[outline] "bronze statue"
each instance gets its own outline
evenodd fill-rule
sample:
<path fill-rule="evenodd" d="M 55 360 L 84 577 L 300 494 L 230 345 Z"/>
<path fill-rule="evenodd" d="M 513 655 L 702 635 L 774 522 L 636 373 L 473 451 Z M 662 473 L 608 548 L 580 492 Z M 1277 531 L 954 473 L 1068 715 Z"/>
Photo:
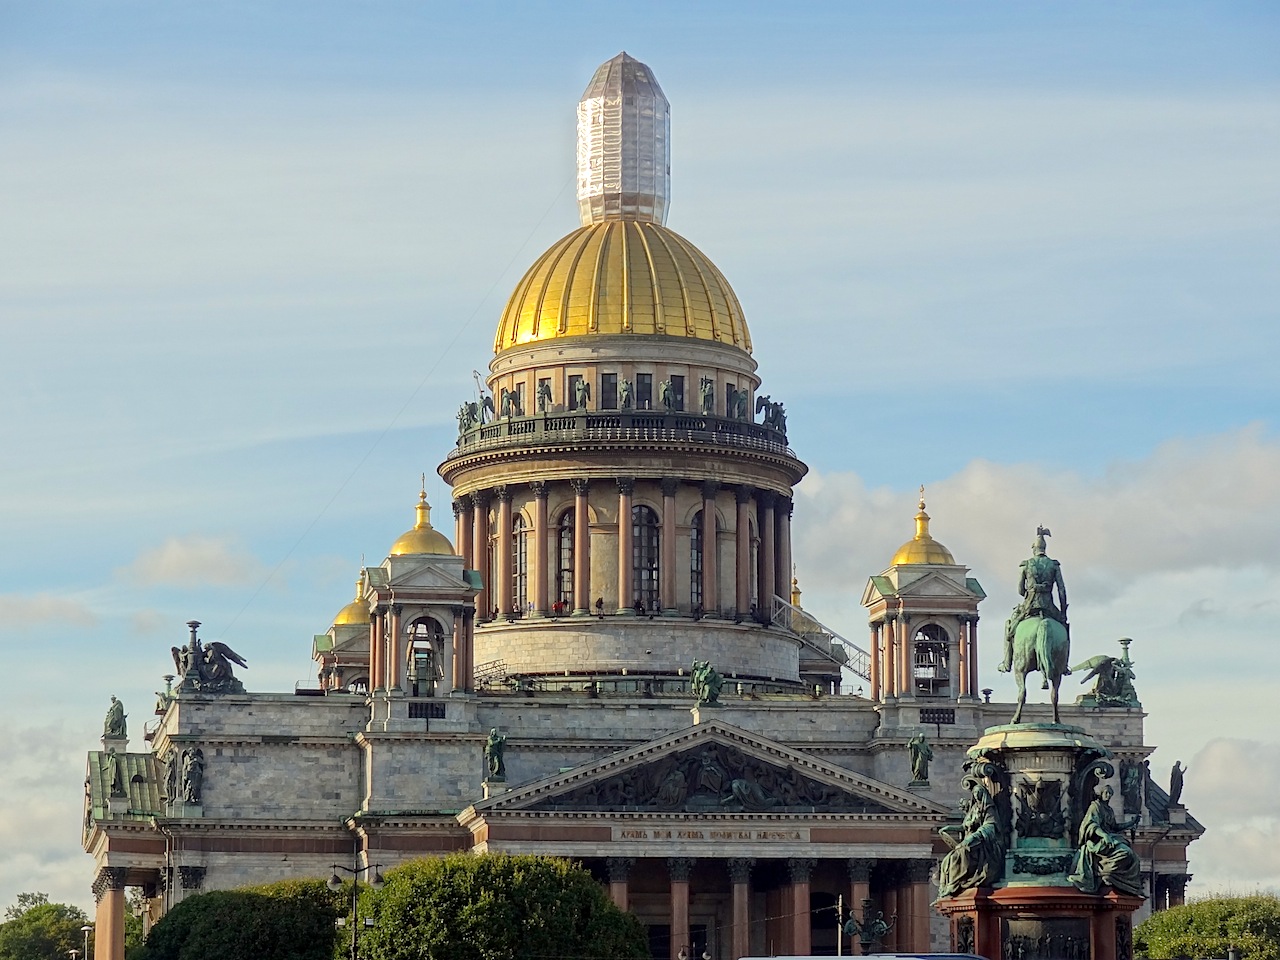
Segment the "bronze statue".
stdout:
<path fill-rule="evenodd" d="M 201 804 L 204 766 L 203 752 L 198 746 L 184 751 L 182 756 L 181 791 L 183 802 L 193 804 Z"/>
<path fill-rule="evenodd" d="M 920 783 L 927 783 L 929 779 L 929 764 L 933 758 L 933 750 L 926 740 L 924 734 L 918 734 L 909 740 L 908 745 L 913 778 L 913 782 Z"/>
<path fill-rule="evenodd" d="M 108 752 L 107 761 L 107 779 L 109 787 L 109 794 L 111 798 L 123 798 L 127 795 L 125 790 L 121 759 L 118 753 L 113 749 Z"/>
<path fill-rule="evenodd" d="M 586 410 L 588 401 L 591 399 L 591 384 L 584 378 L 574 381 L 574 396 L 576 409 L 581 409 Z"/>
<path fill-rule="evenodd" d="M 1009 818 L 993 796 L 983 778 L 970 774 L 963 777 L 962 784 L 969 792 L 969 798 L 963 803 L 964 817 L 960 826 L 945 826 L 939 831 L 942 837 L 952 848 L 940 862 L 938 883 L 940 897 L 948 897 L 966 889 L 991 886 L 1003 877 L 1005 856 L 1008 848 L 1011 829 Z"/>
<path fill-rule="evenodd" d="M 523 411 L 521 406 L 519 393 L 514 390 L 509 390 L 503 387 L 500 393 L 500 399 L 501 415 L 506 418 L 514 416 L 523 416 Z"/>
<path fill-rule="evenodd" d="M 1084 893 L 1099 894 L 1106 885 L 1122 893 L 1144 896 L 1143 881 L 1140 862 L 1136 854 L 1122 836 L 1122 832 L 1136 826 L 1139 816 L 1118 823 L 1109 802 L 1114 793 L 1110 785 L 1104 785 L 1096 794 L 1081 823 L 1077 838 L 1078 847 L 1072 871 L 1067 880 Z"/>
<path fill-rule="evenodd" d="M 552 393 L 549 380 L 540 380 L 536 392 L 536 403 L 538 412 L 544 414 L 548 412 L 552 404 Z"/>
<path fill-rule="evenodd" d="M 723 685 L 723 677 L 705 660 L 695 660 L 691 672 L 691 688 L 698 706 L 721 706 L 718 697 Z"/>
<path fill-rule="evenodd" d="M 713 379 L 709 377 L 702 377 L 700 380 L 700 394 L 701 412 L 705 415 L 709 416 L 714 414 L 715 398 L 715 384 Z"/>
<path fill-rule="evenodd" d="M 212 694 L 236 694 L 245 692 L 243 685 L 234 675 L 231 663 L 247 668 L 247 662 L 228 646 L 218 640 L 204 645 L 195 632 L 200 623 L 192 620 L 190 643 L 180 648 L 172 647 L 171 651 L 180 679 L 180 689 L 189 691 Z"/>
<path fill-rule="evenodd" d="M 861 943 L 863 956 L 873 954 L 874 945 L 882 941 L 896 924 L 897 914 L 886 922 L 882 911 L 876 911 L 874 917 L 871 916 L 873 902 L 869 897 L 862 900 L 863 919 L 861 923 L 851 914 L 843 928 L 843 932 L 852 939 L 856 936 Z"/>
<path fill-rule="evenodd" d="M 486 766 L 488 773 L 486 779 L 490 781 L 501 782 L 506 780 L 504 755 L 506 736 L 499 734 L 495 726 L 490 731 L 484 747 Z"/>
<path fill-rule="evenodd" d="M 1169 794 L 1169 801 L 1170 805 L 1175 805 L 1180 804 L 1180 800 L 1184 785 L 1184 780 L 1185 774 L 1188 768 L 1182 766 L 1180 761 L 1175 761 L 1171 770 Z"/>
<path fill-rule="evenodd" d="M 1088 670 L 1088 674 L 1081 679 L 1081 684 L 1096 677 L 1095 685 L 1091 693 L 1096 706 L 1101 707 L 1121 706 L 1126 707 L 1137 707 L 1139 703 L 1133 683 L 1135 676 L 1131 660 L 1103 655 L 1097 655 L 1073 667 L 1073 671 Z"/>
<path fill-rule="evenodd" d="M 1049 617 L 1066 626 L 1067 597 L 1059 562 L 1047 557 L 1045 537 L 1052 535 L 1047 528 L 1039 525 L 1032 547 L 1032 557 L 1020 564 L 1018 591 L 1022 598 L 1007 621 L 1005 628 L 1005 656 L 998 668 L 999 672 L 1009 672 L 1012 664 L 1014 635 L 1019 624 L 1030 617 Z M 1053 594 L 1056 587 L 1060 606 L 1055 604 Z"/>
<path fill-rule="evenodd" d="M 1059 723 L 1059 689 L 1062 676 L 1069 675 L 1070 636 L 1066 618 L 1067 601 L 1064 582 L 1058 562 L 1046 556 L 1045 537 L 1051 535 L 1047 528 L 1039 526 L 1032 547 L 1033 556 L 1020 565 L 1018 590 L 1022 598 L 1006 623 L 1004 660 L 997 668 L 1002 672 L 1013 671 L 1018 689 L 1017 706 L 1011 722 L 1019 724 L 1026 699 L 1025 679 L 1028 673 L 1039 672 L 1043 678 L 1042 689 L 1052 689 L 1053 722 Z M 1055 588 L 1060 605 L 1054 603 Z"/>
<path fill-rule="evenodd" d="M 623 378 L 620 382 L 618 392 L 620 408 L 625 410 L 633 407 L 633 385 L 631 380 Z"/>
<path fill-rule="evenodd" d="M 661 382 L 659 390 L 659 398 L 664 408 L 668 412 L 673 412 L 676 408 L 677 402 L 672 380 L 667 379 Z"/>
<path fill-rule="evenodd" d="M 127 738 L 126 714 L 125 715 L 123 705 L 113 694 L 110 699 L 111 703 L 105 716 L 103 738 L 122 739 Z"/>

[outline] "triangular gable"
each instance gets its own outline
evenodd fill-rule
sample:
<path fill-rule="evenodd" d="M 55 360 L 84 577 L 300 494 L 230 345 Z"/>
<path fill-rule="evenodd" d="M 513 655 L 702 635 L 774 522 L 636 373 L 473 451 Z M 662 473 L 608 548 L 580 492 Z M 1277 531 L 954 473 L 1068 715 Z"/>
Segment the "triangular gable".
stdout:
<path fill-rule="evenodd" d="M 888 599 L 896 596 L 896 590 L 891 579 L 885 576 L 874 576 L 869 578 L 867 585 L 864 591 L 861 603 L 864 606 L 869 606 L 883 599 Z"/>
<path fill-rule="evenodd" d="M 390 578 L 389 585 L 401 589 L 405 588 L 456 592 L 469 592 L 472 588 L 463 576 L 464 572 L 460 564 L 455 565 L 455 571 L 430 560 L 426 560 L 406 569 L 397 569 L 394 576 Z"/>
<path fill-rule="evenodd" d="M 909 582 L 900 584 L 897 591 L 898 597 L 957 597 L 971 600 L 974 595 L 967 587 L 938 571 L 932 571 Z"/>
<path fill-rule="evenodd" d="M 474 806 L 475 813 L 560 810 L 577 811 L 810 814 L 817 813 L 947 815 L 948 809 L 871 778 L 857 774 L 723 722 L 712 720 L 561 774 L 554 775 Z"/>

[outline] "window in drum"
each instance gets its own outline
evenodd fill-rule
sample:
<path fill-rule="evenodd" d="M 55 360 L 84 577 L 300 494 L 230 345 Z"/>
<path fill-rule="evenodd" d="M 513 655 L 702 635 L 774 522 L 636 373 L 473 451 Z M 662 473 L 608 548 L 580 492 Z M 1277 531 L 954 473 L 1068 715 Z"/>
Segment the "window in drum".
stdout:
<path fill-rule="evenodd" d="M 670 378 L 671 382 L 675 411 L 685 411 L 684 387 L 686 378 L 682 375 L 672 375 Z"/>
<path fill-rule="evenodd" d="M 653 383 L 652 373 L 637 373 L 635 387 L 635 405 L 637 410 L 648 410 L 652 408 Z"/>
<path fill-rule="evenodd" d="M 512 522 L 512 599 L 513 608 L 511 612 L 522 616 L 527 606 L 528 586 L 528 530 L 522 515 L 516 513 Z"/>
<path fill-rule="evenodd" d="M 556 604 L 559 608 L 558 613 L 571 613 L 573 609 L 574 551 L 574 512 L 572 508 L 562 514 L 558 527 L 558 553 L 556 595 Z"/>
<path fill-rule="evenodd" d="M 614 373 L 602 373 L 600 381 L 600 399 L 599 408 L 612 410 L 618 408 L 618 375 Z"/>
<path fill-rule="evenodd" d="M 699 511 L 692 520 L 690 532 L 691 565 L 690 570 L 690 595 L 691 609 L 697 611 L 701 609 L 703 597 L 702 571 L 703 567 L 703 512 Z"/>
<path fill-rule="evenodd" d="M 636 613 L 653 613 L 659 609 L 660 526 L 656 512 L 648 506 L 639 505 L 632 508 L 633 526 L 633 602 L 639 605 Z"/>

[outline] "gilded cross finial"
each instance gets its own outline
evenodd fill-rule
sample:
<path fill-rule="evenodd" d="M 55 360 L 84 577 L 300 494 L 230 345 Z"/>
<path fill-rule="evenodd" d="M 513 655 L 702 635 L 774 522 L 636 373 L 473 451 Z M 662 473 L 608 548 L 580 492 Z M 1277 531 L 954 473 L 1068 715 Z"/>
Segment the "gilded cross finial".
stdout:
<path fill-rule="evenodd" d="M 925 486 L 922 484 L 919 489 L 919 509 L 924 510 L 925 508 Z"/>

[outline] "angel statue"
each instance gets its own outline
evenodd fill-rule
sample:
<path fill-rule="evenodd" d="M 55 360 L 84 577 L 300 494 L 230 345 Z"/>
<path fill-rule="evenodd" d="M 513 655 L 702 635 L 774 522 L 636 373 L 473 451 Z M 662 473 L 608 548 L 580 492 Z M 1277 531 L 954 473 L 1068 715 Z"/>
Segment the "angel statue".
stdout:
<path fill-rule="evenodd" d="M 1074 672 L 1088 671 L 1080 683 L 1085 683 L 1092 679 L 1097 679 L 1091 694 L 1096 707 L 1137 707 L 1139 702 L 1133 683 L 1135 676 L 1132 661 L 1128 659 L 1127 652 L 1123 659 L 1100 654 L 1072 667 Z"/>
<path fill-rule="evenodd" d="M 175 647 L 170 648 L 181 681 L 180 690 L 213 694 L 245 693 L 243 685 L 234 675 L 231 664 L 247 668 L 247 662 L 226 644 L 216 641 L 204 644 L 195 633 L 199 622 L 191 621 L 191 640 L 181 648 Z"/>

